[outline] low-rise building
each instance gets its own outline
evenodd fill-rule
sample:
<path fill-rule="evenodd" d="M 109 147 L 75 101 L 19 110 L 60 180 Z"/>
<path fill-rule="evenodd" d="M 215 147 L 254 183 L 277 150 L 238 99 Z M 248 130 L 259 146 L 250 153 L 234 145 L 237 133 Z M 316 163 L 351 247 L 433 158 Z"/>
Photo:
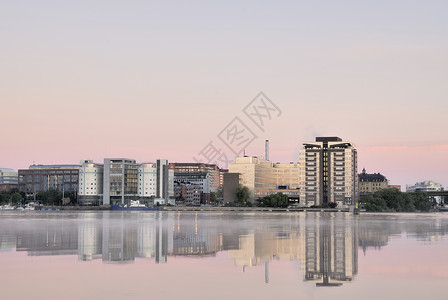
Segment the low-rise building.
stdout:
<path fill-rule="evenodd" d="M 359 189 L 360 195 L 364 195 L 376 192 L 383 189 L 387 189 L 389 186 L 387 178 L 383 175 L 379 173 L 376 173 L 370 174 L 366 172 L 365 168 L 363 168 L 362 173 L 358 174 L 359 180 Z"/>
<path fill-rule="evenodd" d="M 220 169 L 218 165 L 214 164 L 200 163 L 170 163 L 168 168 L 173 169 L 174 173 L 194 173 L 203 172 L 208 173 L 209 177 L 210 185 L 210 189 L 213 191 L 223 184 L 223 174 L 227 171 L 224 169 Z"/>
<path fill-rule="evenodd" d="M 18 188 L 18 172 L 14 171 L 13 169 L 7 168 L 0 168 L 0 191 L 10 191 L 11 189 Z"/>
<path fill-rule="evenodd" d="M 174 182 L 174 196 L 176 200 L 176 204 L 183 203 L 181 204 L 190 205 L 200 205 L 201 201 L 201 188 L 199 185 L 190 183 L 180 182 Z"/>
<path fill-rule="evenodd" d="M 236 200 L 236 191 L 239 186 L 240 182 L 239 175 L 241 174 L 237 173 L 229 173 L 231 172 L 224 174 L 223 195 L 223 201 L 227 203 L 235 202 Z"/>
<path fill-rule="evenodd" d="M 401 191 L 401 185 L 388 185 L 388 188 L 395 189 L 399 191 Z"/>
<path fill-rule="evenodd" d="M 180 183 L 187 183 L 196 185 L 200 187 L 201 195 L 201 203 L 209 203 L 210 199 L 210 187 L 209 174 L 205 172 L 198 172 L 194 173 L 174 173 L 174 181 Z"/>
<path fill-rule="evenodd" d="M 18 170 L 19 182 L 19 190 L 29 196 L 36 195 L 37 192 L 42 191 L 46 191 L 50 189 L 56 189 L 63 193 L 66 192 L 70 192 L 77 193 L 78 189 L 79 169 L 80 165 L 32 165 L 27 169 Z"/>
<path fill-rule="evenodd" d="M 273 163 L 261 157 L 251 156 L 246 156 L 242 157 L 237 157 L 234 163 L 229 165 L 229 173 L 239 173 L 239 183 L 244 186 L 248 187 L 252 200 L 262 198 L 271 194 L 279 192 L 285 193 L 292 199 L 299 199 L 300 193 L 300 167 L 298 163 Z"/>

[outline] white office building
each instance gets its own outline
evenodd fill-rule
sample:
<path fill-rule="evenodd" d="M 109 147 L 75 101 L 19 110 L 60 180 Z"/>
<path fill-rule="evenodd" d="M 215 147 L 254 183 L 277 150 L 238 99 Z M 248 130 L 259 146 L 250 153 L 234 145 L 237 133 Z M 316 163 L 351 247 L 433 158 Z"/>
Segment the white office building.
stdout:
<path fill-rule="evenodd" d="M 139 166 L 138 171 L 138 195 L 140 199 L 153 198 L 156 196 L 157 186 L 157 165 L 154 163 L 144 163 Z"/>
<path fill-rule="evenodd" d="M 79 174 L 78 197 L 78 203 L 82 205 L 97 205 L 102 203 L 103 191 L 103 164 L 94 163 L 90 160 L 85 160 L 80 162 Z"/>

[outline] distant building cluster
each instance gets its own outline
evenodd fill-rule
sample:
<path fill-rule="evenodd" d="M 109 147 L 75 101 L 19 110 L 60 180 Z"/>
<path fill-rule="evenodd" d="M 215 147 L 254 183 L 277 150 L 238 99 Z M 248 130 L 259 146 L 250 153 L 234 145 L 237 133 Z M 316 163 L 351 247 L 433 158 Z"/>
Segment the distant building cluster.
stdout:
<path fill-rule="evenodd" d="M 132 201 L 138 200 L 143 203 L 153 205 L 170 203 L 174 204 L 176 199 L 180 202 L 197 205 L 210 202 L 210 190 L 217 190 L 210 185 L 219 187 L 225 170 L 219 169 L 217 165 L 203 164 L 182 164 L 170 163 L 164 159 L 160 159 L 153 163 L 137 163 L 134 159 L 122 158 L 106 158 L 103 163 L 95 163 L 90 160 L 81 161 L 80 165 L 33 165 L 26 169 L 20 170 L 16 173 L 9 169 L 1 169 L 9 171 L 2 172 L 4 181 L 10 180 L 6 175 L 12 174 L 15 179 L 14 186 L 29 197 L 35 197 L 38 192 L 55 189 L 63 193 L 77 193 L 78 205 L 97 205 L 128 204 Z"/>
<path fill-rule="evenodd" d="M 286 164 L 274 163 L 259 157 L 237 157 L 235 163 L 229 165 L 229 173 L 239 174 L 239 183 L 249 188 L 254 198 L 262 197 L 277 192 L 285 193 L 299 206 L 320 206 L 335 203 L 340 207 L 356 204 L 359 198 L 357 168 L 357 152 L 353 144 L 336 137 L 317 137 L 315 142 L 305 142 L 300 152 L 299 162 Z M 269 150 L 266 146 L 266 157 Z"/>
<path fill-rule="evenodd" d="M 269 140 L 265 145 L 265 156 L 246 156 L 236 157 L 234 163 L 229 164 L 228 169 L 221 169 L 218 165 L 197 162 L 191 163 L 171 163 L 164 159 L 160 159 L 153 163 L 137 163 L 134 159 L 120 158 L 107 158 L 100 164 L 89 160 L 81 161 L 80 165 L 31 165 L 28 169 L 14 170 L 0 167 L 0 191 L 8 191 L 16 187 L 28 197 L 35 197 L 38 192 L 56 189 L 63 193 L 75 193 L 80 205 L 98 205 L 127 204 L 135 200 L 152 205 L 169 203 L 174 204 L 194 205 L 207 204 L 211 199 L 211 193 L 222 189 L 224 202 L 236 202 L 235 190 L 241 185 L 248 188 L 252 202 L 272 194 L 280 192 L 287 195 L 291 204 L 302 207 L 334 205 L 338 207 L 348 207 L 359 202 L 360 197 L 388 188 L 402 189 L 400 185 L 390 185 L 388 179 L 380 173 L 369 173 L 364 169 L 358 175 L 358 153 L 353 143 L 337 137 L 316 137 L 315 141 L 305 142 L 300 150 L 299 161 L 287 163 L 273 162 L 269 160 Z M 406 186 L 406 192 L 425 191 L 443 191 L 442 185 L 429 180 Z M 442 198 L 436 195 L 434 200 L 440 203 Z"/>
<path fill-rule="evenodd" d="M 444 191 L 444 189 L 442 185 L 431 180 L 427 180 L 422 182 L 418 182 L 412 185 L 406 185 L 406 192 L 410 193 L 419 192 L 417 191 L 426 192 L 439 192 Z M 431 196 L 430 199 L 438 204 L 442 204 L 442 197 L 440 196 Z"/>

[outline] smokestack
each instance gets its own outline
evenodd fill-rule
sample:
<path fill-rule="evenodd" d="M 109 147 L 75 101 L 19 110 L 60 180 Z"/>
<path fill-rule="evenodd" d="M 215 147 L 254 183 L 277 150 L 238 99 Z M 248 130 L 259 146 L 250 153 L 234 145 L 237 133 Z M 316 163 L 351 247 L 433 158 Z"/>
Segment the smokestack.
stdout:
<path fill-rule="evenodd" d="M 266 140 L 265 143 L 265 159 L 269 161 L 269 140 Z"/>

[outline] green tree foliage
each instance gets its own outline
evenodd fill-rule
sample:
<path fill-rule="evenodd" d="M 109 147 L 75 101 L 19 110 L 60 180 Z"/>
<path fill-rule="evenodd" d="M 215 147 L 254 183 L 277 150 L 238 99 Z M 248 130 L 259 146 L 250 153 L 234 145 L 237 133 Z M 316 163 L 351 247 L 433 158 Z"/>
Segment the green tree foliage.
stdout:
<path fill-rule="evenodd" d="M 20 193 L 18 189 L 12 189 L 9 191 L 2 191 L 0 194 L 0 204 L 4 205 L 5 204 L 10 204 L 14 206 L 17 206 L 22 204 L 24 199 L 23 195 Z"/>
<path fill-rule="evenodd" d="M 384 189 L 368 195 L 364 199 L 365 207 L 367 211 L 382 212 L 382 211 L 405 212 L 424 211 L 428 211 L 432 207 L 432 203 L 430 202 L 426 193 L 422 192 L 410 194 L 408 193 L 404 193 L 398 190 L 394 189 Z"/>
<path fill-rule="evenodd" d="M 420 191 L 418 192 L 412 194 L 412 195 L 414 199 L 414 203 L 415 207 L 417 210 L 426 212 L 430 210 L 434 204 L 429 199 L 428 201 L 428 197 L 426 193 Z"/>
<path fill-rule="evenodd" d="M 218 196 L 217 198 L 216 192 L 210 192 L 210 202 L 213 203 L 217 203 L 218 201 Z"/>
<path fill-rule="evenodd" d="M 50 189 L 46 191 L 39 191 L 36 196 L 36 199 L 45 205 L 57 205 L 61 204 L 62 196 L 62 192 L 61 192 L 56 189 Z"/>
<path fill-rule="evenodd" d="M 245 186 L 240 185 L 236 190 L 235 192 L 236 198 L 236 204 L 239 206 L 248 206 L 249 201 L 250 197 L 250 193 L 249 189 Z"/>
<path fill-rule="evenodd" d="M 280 192 L 278 193 L 269 195 L 263 198 L 263 200 L 261 203 L 262 206 L 269 207 L 282 207 L 284 208 L 288 206 L 289 202 L 288 197 L 287 195 Z"/>
<path fill-rule="evenodd" d="M 223 187 L 221 186 L 219 186 L 215 192 L 211 192 L 210 195 L 210 202 L 216 204 L 218 204 L 222 202 L 223 200 Z"/>

